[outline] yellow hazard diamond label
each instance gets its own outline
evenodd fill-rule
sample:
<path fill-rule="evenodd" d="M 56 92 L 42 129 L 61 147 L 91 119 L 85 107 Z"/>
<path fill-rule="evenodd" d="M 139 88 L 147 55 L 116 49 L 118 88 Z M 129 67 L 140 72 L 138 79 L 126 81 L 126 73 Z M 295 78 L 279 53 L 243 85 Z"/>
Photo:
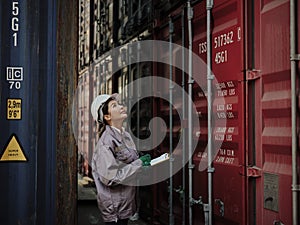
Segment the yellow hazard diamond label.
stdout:
<path fill-rule="evenodd" d="M 10 120 L 18 120 L 22 119 L 22 113 L 21 115 L 22 109 L 22 99 L 7 99 L 7 119 Z"/>
<path fill-rule="evenodd" d="M 8 142 L 7 146 L 6 146 L 4 151 L 0 159 L 0 161 L 27 161 L 27 159 L 25 155 L 24 154 L 23 149 L 16 135 L 14 134 L 13 134 Z"/>

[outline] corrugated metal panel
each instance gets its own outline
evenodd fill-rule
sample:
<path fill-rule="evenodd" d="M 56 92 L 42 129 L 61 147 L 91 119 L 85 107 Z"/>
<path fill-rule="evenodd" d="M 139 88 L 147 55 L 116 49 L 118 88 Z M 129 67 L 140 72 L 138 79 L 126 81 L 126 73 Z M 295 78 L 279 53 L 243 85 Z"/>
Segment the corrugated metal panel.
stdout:
<path fill-rule="evenodd" d="M 259 4 L 255 5 L 256 13 L 256 18 L 255 30 L 257 46 L 261 46 L 255 49 L 255 63 L 260 71 L 260 81 L 255 83 L 256 95 L 256 104 L 255 117 L 261 117 L 261 122 L 256 124 L 256 137 L 257 141 L 256 148 L 256 160 L 258 167 L 262 168 L 262 180 L 256 184 L 257 192 L 256 200 L 257 216 L 256 220 L 257 224 L 273 224 L 280 221 L 284 224 L 292 224 L 291 182 L 292 174 L 291 164 L 292 160 L 291 151 L 292 136 L 291 131 L 291 92 L 290 69 L 290 43 L 289 39 L 290 35 L 289 20 L 289 1 L 266 1 Z"/>
<path fill-rule="evenodd" d="M 170 188 L 172 187 L 172 191 L 173 203 L 172 208 L 173 210 L 174 224 L 182 224 L 183 208 L 183 195 L 187 195 L 186 190 L 182 190 L 183 186 L 182 172 L 186 173 L 186 169 L 185 167 L 172 176 L 172 186 L 169 179 L 163 182 L 158 183 L 154 189 L 154 196 L 157 200 L 154 204 L 154 212 L 158 217 L 153 221 L 157 223 L 159 222 L 163 224 L 170 224 Z M 153 157 L 164 152 L 170 152 L 170 132 L 172 132 L 173 147 L 177 145 L 182 131 L 182 122 L 178 116 L 178 111 L 177 113 L 174 108 L 172 116 L 173 117 L 172 124 L 172 131 L 170 131 L 170 123 L 168 126 L 166 137 L 159 147 L 154 153 Z M 182 27 L 181 8 L 178 8 L 170 14 L 174 28 L 172 35 L 172 43 L 182 45 Z M 182 86 L 182 72 L 176 68 L 175 69 L 176 63 L 181 64 L 182 57 L 181 52 L 176 52 L 176 49 L 172 49 L 173 63 L 172 72 L 172 81 L 181 86 Z M 160 26 L 154 34 L 154 38 L 160 40 L 169 41 L 170 35 L 169 22 L 167 17 L 163 17 L 164 21 L 160 21 L 161 28 Z M 170 117 L 170 102 L 161 99 L 154 109 L 155 113 L 166 121 L 169 121 Z M 170 65 L 157 63 L 156 68 L 158 69 L 153 72 L 157 76 L 163 75 L 165 78 L 169 79 L 170 73 Z M 178 107 L 176 110 L 182 111 L 182 99 L 180 93 L 177 93 L 176 97 L 173 96 L 172 103 Z M 165 92 L 167 96 L 170 90 L 166 82 L 165 84 L 157 84 L 156 88 Z M 170 51 L 165 52 L 160 52 L 161 57 L 168 61 L 170 56 Z"/>
<path fill-rule="evenodd" d="M 0 173 L 1 177 L 0 194 L 0 223 L 9 225 L 16 224 L 32 225 L 39 224 L 55 224 L 55 172 L 55 163 L 56 139 L 55 135 L 56 129 L 56 118 L 55 114 L 56 106 L 56 59 L 56 1 L 49 0 L 45 1 L 34 0 L 30 1 L 0 1 L 0 12 L 1 21 L 0 30 L 0 42 L 1 46 L 0 65 L 1 72 L 0 105 L 1 109 L 0 120 L 1 133 L 0 142 L 0 159 L 8 148 L 13 151 L 19 150 L 17 155 L 22 153 L 27 157 L 25 161 L 14 160 L 14 153 L 10 154 L 4 161 L 0 160 Z M 13 145 L 5 147 L 13 133 L 20 148 Z M 7 68 L 15 77 L 7 78 Z M 20 111 L 15 114 L 10 114 L 11 109 L 14 113 L 17 107 Z M 9 101 L 14 102 L 13 107 L 9 107 Z M 8 99 L 19 99 L 17 103 Z M 19 72 L 23 73 L 21 77 Z"/>

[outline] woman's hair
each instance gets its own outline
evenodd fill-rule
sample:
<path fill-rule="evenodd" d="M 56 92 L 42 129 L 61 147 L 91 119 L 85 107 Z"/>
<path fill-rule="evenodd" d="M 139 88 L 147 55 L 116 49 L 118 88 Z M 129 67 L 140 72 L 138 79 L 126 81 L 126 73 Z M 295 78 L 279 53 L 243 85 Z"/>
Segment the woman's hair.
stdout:
<path fill-rule="evenodd" d="M 104 115 L 108 115 L 109 114 L 108 111 L 108 106 L 110 101 L 115 100 L 115 98 L 114 97 L 110 97 L 103 105 L 103 107 L 100 107 L 99 110 L 102 110 L 103 120 L 102 122 L 99 117 L 100 117 L 100 113 L 98 112 L 99 129 L 99 137 L 101 137 L 101 136 L 105 130 L 106 125 L 108 125 L 108 122 L 104 119 Z"/>

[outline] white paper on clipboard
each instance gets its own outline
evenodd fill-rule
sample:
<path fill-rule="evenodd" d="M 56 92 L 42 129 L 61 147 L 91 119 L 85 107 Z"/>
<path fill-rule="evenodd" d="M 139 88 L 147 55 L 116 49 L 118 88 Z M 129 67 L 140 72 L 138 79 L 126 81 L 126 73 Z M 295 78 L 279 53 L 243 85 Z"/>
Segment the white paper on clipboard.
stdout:
<path fill-rule="evenodd" d="M 169 153 L 165 153 L 160 156 L 151 160 L 150 165 L 152 166 L 168 160 L 169 160 L 170 156 L 169 158 Z"/>

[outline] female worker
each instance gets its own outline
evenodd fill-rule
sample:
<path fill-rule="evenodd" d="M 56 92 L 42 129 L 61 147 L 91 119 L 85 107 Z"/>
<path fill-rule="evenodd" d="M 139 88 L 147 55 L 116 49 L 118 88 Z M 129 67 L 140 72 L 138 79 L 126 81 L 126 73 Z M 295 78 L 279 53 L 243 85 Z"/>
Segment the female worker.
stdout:
<path fill-rule="evenodd" d="M 99 122 L 100 126 L 100 136 L 93 155 L 92 164 L 92 171 L 97 190 L 97 197 L 98 205 L 103 217 L 105 224 L 110 224 L 127 225 L 129 218 L 136 212 L 135 196 L 136 190 L 135 183 L 135 175 L 142 166 L 149 166 L 151 158 L 149 154 L 145 155 L 140 158 L 131 137 L 129 133 L 124 130 L 123 126 L 123 122 L 127 117 L 126 108 L 119 104 L 116 93 L 112 95 L 100 95 L 95 98 L 91 106 L 91 111 L 93 118 Z"/>

